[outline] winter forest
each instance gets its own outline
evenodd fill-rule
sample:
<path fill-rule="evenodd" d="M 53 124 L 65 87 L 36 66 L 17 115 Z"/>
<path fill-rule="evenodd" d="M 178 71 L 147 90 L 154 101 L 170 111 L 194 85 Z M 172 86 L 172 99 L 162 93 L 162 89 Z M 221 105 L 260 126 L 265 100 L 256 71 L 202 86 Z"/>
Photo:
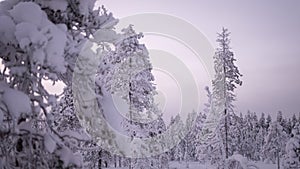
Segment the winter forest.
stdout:
<path fill-rule="evenodd" d="M 215 36 L 217 46 L 214 46 L 213 66 L 214 74 L 210 83 L 199 92 L 206 94 L 206 101 L 201 103 L 205 108 L 200 111 L 185 112 L 188 116 L 183 118 L 180 114 L 170 117 L 168 124 L 163 118 L 162 112 L 154 101 L 157 91 L 148 49 L 141 41 L 144 37 L 143 33 L 135 31 L 134 25 L 129 25 L 118 32 L 115 28 L 119 21 L 105 6 L 95 7 L 95 0 L 2 0 L 0 4 L 0 146 L 0 169 L 31 169 L 76 168 L 99 169 L 111 168 L 122 169 L 228 169 L 300 169 L 300 113 L 287 118 L 284 111 L 265 113 L 251 111 L 245 112 L 235 111 L 235 101 L 239 99 L 235 89 L 243 87 L 243 75 L 237 64 L 239 57 L 231 46 L 232 37 L 229 29 L 220 27 Z M 106 99 L 111 95 L 118 95 L 128 106 L 128 111 L 120 123 L 121 129 L 113 132 L 106 120 L 109 116 L 109 109 L 114 105 Z M 47 89 L 48 85 L 52 86 L 63 84 L 63 92 L 53 94 Z"/>

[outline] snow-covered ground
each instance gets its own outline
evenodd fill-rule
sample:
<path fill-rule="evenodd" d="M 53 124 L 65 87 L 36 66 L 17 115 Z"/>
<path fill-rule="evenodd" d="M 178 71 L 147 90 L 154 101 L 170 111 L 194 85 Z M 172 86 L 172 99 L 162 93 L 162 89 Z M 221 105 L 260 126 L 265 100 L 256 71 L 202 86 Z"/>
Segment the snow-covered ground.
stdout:
<path fill-rule="evenodd" d="M 188 166 L 186 162 L 171 161 L 169 165 L 169 169 L 202 169 L 216 169 L 216 167 L 206 164 L 201 164 L 198 162 L 188 162 Z M 257 169 L 275 169 L 278 167 L 274 164 L 267 164 L 262 162 L 258 162 L 254 164 L 258 167 L 260 167 Z M 113 168 L 113 167 L 107 169 L 128 169 L 128 167 L 117 168 Z M 256 168 L 251 167 L 247 169 L 254 169 Z"/>

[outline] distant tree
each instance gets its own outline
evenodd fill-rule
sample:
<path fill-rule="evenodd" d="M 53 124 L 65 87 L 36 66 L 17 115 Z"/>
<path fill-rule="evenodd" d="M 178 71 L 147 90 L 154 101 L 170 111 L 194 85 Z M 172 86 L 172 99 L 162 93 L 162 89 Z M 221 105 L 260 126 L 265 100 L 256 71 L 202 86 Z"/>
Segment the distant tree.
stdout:
<path fill-rule="evenodd" d="M 228 120 L 229 126 L 228 141 L 228 150 L 229 156 L 235 155 L 233 154 L 235 153 L 239 153 L 241 149 L 242 137 L 242 124 L 238 116 L 234 113 L 233 113 L 229 116 Z"/>
<path fill-rule="evenodd" d="M 270 113 L 267 117 L 266 122 L 266 127 L 268 131 L 271 124 L 272 120 Z"/>
<path fill-rule="evenodd" d="M 284 130 L 282 126 L 279 123 L 279 121 L 276 121 L 272 123 L 270 130 L 267 137 L 266 142 L 264 149 L 264 151 L 266 155 L 266 160 L 271 161 L 275 164 L 276 162 L 278 165 L 278 169 L 281 164 L 280 163 L 280 158 L 283 157 L 283 156 L 285 152 L 285 146 L 287 139 L 287 135 Z"/>
<path fill-rule="evenodd" d="M 241 154 L 246 157 L 250 159 L 254 160 L 254 155 L 256 150 L 255 139 L 256 134 L 254 130 L 253 119 L 250 111 L 247 112 L 249 113 L 245 116 L 244 123 L 244 127 L 242 133 L 243 137 L 242 146 L 241 145 L 242 149 Z"/>
<path fill-rule="evenodd" d="M 265 115 L 266 114 L 262 113 L 260 119 L 259 118 L 259 123 L 260 127 L 261 127 L 265 129 L 266 129 L 266 122 Z"/>
<path fill-rule="evenodd" d="M 296 125 L 298 121 L 296 116 L 297 115 L 293 114 L 291 122 L 291 128 L 294 128 Z"/>
<path fill-rule="evenodd" d="M 297 125 L 293 128 L 292 132 L 292 136 L 291 137 L 288 141 L 286 145 L 286 154 L 284 160 L 284 168 L 287 169 L 298 169 L 300 166 L 300 136 L 299 127 L 299 123 L 297 123 Z"/>

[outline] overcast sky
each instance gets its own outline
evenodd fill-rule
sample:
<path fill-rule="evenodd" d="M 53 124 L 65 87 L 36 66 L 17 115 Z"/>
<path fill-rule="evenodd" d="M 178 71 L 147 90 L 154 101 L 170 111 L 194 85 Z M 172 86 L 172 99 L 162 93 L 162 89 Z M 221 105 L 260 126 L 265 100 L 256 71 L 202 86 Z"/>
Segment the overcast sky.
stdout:
<path fill-rule="evenodd" d="M 296 0 L 283 1 L 275 0 L 264 1 L 258 0 L 247 1 L 241 0 L 218 1 L 214 0 L 207 1 L 193 0 L 188 1 L 170 0 L 154 0 L 150 1 L 146 0 L 128 0 L 124 1 L 114 0 L 101 0 L 100 3 L 104 5 L 115 17 L 120 18 L 140 13 L 151 12 L 169 14 L 183 19 L 197 27 L 201 32 L 205 34 L 214 47 L 216 45 L 215 40 L 217 32 L 224 26 L 228 28 L 232 33 L 232 47 L 238 61 L 236 62 L 242 74 L 244 75 L 242 79 L 245 84 L 236 91 L 238 100 L 235 105 L 239 111 L 245 112 L 249 109 L 258 112 L 275 113 L 280 110 L 289 115 L 300 112 L 300 26 L 300 1 Z"/>

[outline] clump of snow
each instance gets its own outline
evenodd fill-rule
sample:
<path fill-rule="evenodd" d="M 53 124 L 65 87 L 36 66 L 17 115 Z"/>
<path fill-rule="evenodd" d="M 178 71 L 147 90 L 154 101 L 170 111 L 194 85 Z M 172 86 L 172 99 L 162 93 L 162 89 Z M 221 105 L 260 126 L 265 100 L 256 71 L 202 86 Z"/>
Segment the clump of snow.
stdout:
<path fill-rule="evenodd" d="M 49 40 L 47 45 L 45 49 L 45 51 L 47 54 L 47 60 L 48 64 L 54 66 L 54 68 L 56 71 L 64 73 L 66 71 L 64 58 L 63 56 L 64 52 L 64 48 L 66 44 L 67 40 L 66 34 L 53 24 L 54 25 L 49 26 L 46 30 L 50 32 L 50 36 L 48 36 L 48 39 L 51 38 L 51 40 Z"/>
<path fill-rule="evenodd" d="M 0 15 L 8 15 L 8 10 L 12 9 L 14 5 L 15 6 L 19 1 L 20 0 L 15 0 L 3 1 L 1 0 L 0 3 Z"/>
<path fill-rule="evenodd" d="M 99 29 L 94 35 L 94 40 L 95 38 L 96 42 L 113 42 L 119 38 L 119 37 L 116 33 L 115 31 L 108 29 Z"/>
<path fill-rule="evenodd" d="M 16 42 L 14 34 L 16 28 L 15 24 L 11 18 L 7 16 L 0 16 L 0 24 L 1 22 L 0 30 L 0 34 L 1 38 L 0 41 L 4 43 L 4 44 L 8 44 L 7 43 L 12 41 L 15 45 Z"/>
<path fill-rule="evenodd" d="M 0 31 L 0 35 L 2 35 L 1 41 L 5 43 L 12 41 L 11 43 L 18 43 L 21 49 L 25 50 L 24 51 L 32 53 L 32 59 L 35 64 L 44 66 L 52 68 L 55 72 L 64 73 L 66 70 L 66 64 L 64 59 L 64 55 L 65 49 L 67 42 L 67 38 L 66 33 L 67 29 L 66 25 L 62 24 L 56 25 L 49 21 L 47 16 L 45 12 L 41 10 L 40 6 L 32 2 L 20 2 L 8 11 L 8 16 L 0 16 L 0 23 L 5 23 L 3 27 L 1 25 Z M 67 2 L 63 1 L 58 1 L 49 3 L 59 6 L 58 4 Z"/>
<path fill-rule="evenodd" d="M 235 154 L 233 155 L 227 159 L 227 167 L 230 168 L 234 168 L 249 169 L 247 168 L 259 169 L 259 167 L 255 164 L 250 161 L 245 157 L 239 154 Z"/>
<path fill-rule="evenodd" d="M 80 13 L 84 15 L 87 15 L 89 13 L 89 9 L 93 9 L 94 5 L 96 1 L 97 0 L 85 0 L 83 1 L 84 0 L 80 1 L 79 8 Z"/>
<path fill-rule="evenodd" d="M 64 147 L 60 149 L 57 152 L 57 154 L 63 162 L 63 166 L 66 167 L 70 165 L 71 164 L 73 164 L 77 166 L 82 166 L 83 162 L 82 156 L 79 154 L 73 154 L 73 153 L 68 147 Z"/>
<path fill-rule="evenodd" d="M 72 137 L 79 140 L 83 140 L 87 141 L 90 140 L 90 136 L 85 132 L 84 131 L 80 131 L 76 132 L 68 129 L 64 131 L 59 133 L 61 135 L 59 136 L 66 137 L 64 136 Z"/>
<path fill-rule="evenodd" d="M 35 132 L 33 129 L 32 124 L 32 120 L 28 120 L 30 121 L 26 121 L 21 123 L 17 126 L 16 127 L 16 131 L 20 131 L 22 130 L 25 131 L 23 130 L 28 131 L 30 132 L 33 133 Z"/>
<path fill-rule="evenodd" d="M 33 52 L 32 58 L 33 57 L 32 59 L 35 63 L 43 65 L 46 57 L 44 52 L 42 51 L 44 50 L 38 49 L 37 49 L 34 51 Z"/>
<path fill-rule="evenodd" d="M 0 93 L 3 93 L 1 98 L 0 98 L 4 103 L 6 105 L 9 112 L 12 115 L 17 119 L 23 113 L 27 114 L 31 114 L 31 111 L 30 100 L 28 96 L 22 92 L 14 89 L 9 88 L 8 86 L 3 83 L 0 83 L 0 87 L 1 91 Z"/>
<path fill-rule="evenodd" d="M 37 35 L 35 34 L 39 34 L 38 29 L 37 31 L 37 26 L 30 23 L 25 22 L 21 22 L 16 26 L 16 30 L 15 34 L 16 38 L 19 43 L 21 48 L 24 49 L 30 45 L 30 43 L 34 43 L 36 42 L 36 37 L 35 39 L 31 38 Z M 35 41 L 33 41 L 34 39 Z"/>
<path fill-rule="evenodd" d="M 58 10 L 65 11 L 68 5 L 67 1 L 65 0 L 51 0 L 49 1 L 43 1 L 44 5 L 56 11 Z"/>
<path fill-rule="evenodd" d="M 41 24 L 42 19 L 42 15 L 43 11 L 41 10 L 40 6 L 32 2 L 24 2 L 16 4 L 13 9 L 9 11 L 10 14 L 15 21 L 15 22 L 19 23 L 22 22 L 26 22 L 34 24 L 37 26 Z"/>
<path fill-rule="evenodd" d="M 236 154 L 232 155 L 232 156 L 228 158 L 228 160 L 227 164 L 230 165 L 234 164 L 234 163 L 238 165 L 239 164 L 242 169 L 247 169 L 247 165 L 248 161 L 246 158 L 239 154 Z"/>
<path fill-rule="evenodd" d="M 27 71 L 27 67 L 23 66 L 19 66 L 17 67 L 11 67 L 10 69 L 10 73 L 15 75 L 22 76 L 24 72 L 25 73 Z"/>
<path fill-rule="evenodd" d="M 44 145 L 47 151 L 51 153 L 53 153 L 56 148 L 56 143 L 54 139 L 53 139 L 49 133 L 46 133 L 44 137 Z"/>

